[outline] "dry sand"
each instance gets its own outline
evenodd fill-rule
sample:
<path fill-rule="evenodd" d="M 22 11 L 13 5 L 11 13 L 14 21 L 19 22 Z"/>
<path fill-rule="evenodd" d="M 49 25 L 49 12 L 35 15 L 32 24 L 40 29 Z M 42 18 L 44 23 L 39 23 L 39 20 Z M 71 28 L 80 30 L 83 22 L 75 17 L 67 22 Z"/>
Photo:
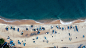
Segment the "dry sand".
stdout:
<path fill-rule="evenodd" d="M 25 48 L 47 48 L 51 47 L 58 46 L 58 48 L 62 47 L 75 48 L 79 48 L 77 47 L 81 44 L 86 45 L 86 37 L 84 39 L 83 36 L 84 34 L 86 36 L 86 23 L 84 19 L 84 21 L 78 20 L 72 22 L 74 23 L 68 24 L 61 24 L 60 20 L 51 21 L 47 22 L 47 21 L 41 24 L 36 22 L 33 20 L 20 20 L 12 22 L 7 22 L 3 20 L 0 19 L 0 38 L 4 38 L 5 40 L 5 41 L 9 42 L 10 40 L 7 40 L 7 38 L 9 35 L 11 40 L 12 39 L 15 44 L 16 44 L 15 47 L 20 48 L 18 47 Z M 30 36 L 31 33 L 37 33 L 37 31 L 33 31 L 31 30 L 38 27 L 39 29 L 40 25 L 41 27 L 45 27 L 45 30 L 44 31 L 40 31 L 42 32 L 38 35 L 36 35 Z M 78 28 L 79 32 L 73 30 L 75 29 L 71 28 L 73 29 L 67 29 L 67 26 L 71 26 L 75 27 L 76 25 Z M 62 27 L 66 28 L 62 31 L 61 29 L 57 29 L 56 26 L 57 25 L 61 27 Z M 58 31 L 57 32 L 57 34 L 52 34 L 52 30 Z M 13 27 L 15 27 L 15 31 L 11 29 L 10 30 L 11 25 Z M 7 32 L 5 29 L 7 27 L 9 27 L 9 29 Z M 21 44 L 21 45 L 18 44 L 18 40 L 20 40 Z M 26 46 L 23 46 L 23 42 L 26 43 Z M 17 28 L 20 28 L 20 30 L 18 33 Z M 23 30 L 24 34 L 22 36 L 21 33 Z M 34 43 L 33 44 L 33 39 L 36 39 L 34 41 L 36 42 Z M 72 39 L 70 42 L 69 38 L 73 38 Z M 29 27 L 32 25 L 33 25 L 33 28 Z M 49 34 L 44 34 L 47 32 L 49 32 Z M 26 29 L 27 28 L 30 30 L 26 31 Z M 48 39 L 44 39 L 44 36 L 47 38 Z M 53 26 L 53 29 L 51 29 L 51 26 Z M 67 34 L 70 33 L 70 36 Z M 38 36 L 38 39 L 35 38 Z M 29 34 L 26 36 L 24 35 Z M 44 40 L 45 42 L 42 41 Z M 48 43 L 46 42 L 49 41 Z M 77 40 L 76 38 L 77 36 Z"/>

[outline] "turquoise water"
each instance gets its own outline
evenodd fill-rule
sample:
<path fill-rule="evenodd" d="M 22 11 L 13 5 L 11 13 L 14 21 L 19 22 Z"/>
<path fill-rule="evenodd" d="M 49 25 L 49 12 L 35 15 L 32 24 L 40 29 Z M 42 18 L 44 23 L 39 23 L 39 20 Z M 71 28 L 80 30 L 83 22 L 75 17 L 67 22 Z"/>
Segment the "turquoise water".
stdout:
<path fill-rule="evenodd" d="M 36 20 L 51 19 L 60 19 L 65 21 L 69 21 L 79 19 L 85 19 L 86 17 L 86 0 L 0 0 L 0 16 L 8 19 L 31 19 Z"/>

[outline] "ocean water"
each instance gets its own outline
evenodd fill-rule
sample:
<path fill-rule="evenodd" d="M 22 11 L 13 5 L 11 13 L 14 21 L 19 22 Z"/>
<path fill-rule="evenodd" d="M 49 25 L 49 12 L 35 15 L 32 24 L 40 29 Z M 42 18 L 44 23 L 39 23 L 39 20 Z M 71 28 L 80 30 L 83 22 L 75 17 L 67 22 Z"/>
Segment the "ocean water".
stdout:
<path fill-rule="evenodd" d="M 3 17 L 9 19 L 20 19 L 18 20 L 24 19 L 28 19 L 39 20 L 43 20 L 48 19 L 53 20 L 60 19 L 64 21 L 70 21 L 80 19 L 85 19 L 86 17 L 86 0 L 0 0 L 0 17 Z"/>

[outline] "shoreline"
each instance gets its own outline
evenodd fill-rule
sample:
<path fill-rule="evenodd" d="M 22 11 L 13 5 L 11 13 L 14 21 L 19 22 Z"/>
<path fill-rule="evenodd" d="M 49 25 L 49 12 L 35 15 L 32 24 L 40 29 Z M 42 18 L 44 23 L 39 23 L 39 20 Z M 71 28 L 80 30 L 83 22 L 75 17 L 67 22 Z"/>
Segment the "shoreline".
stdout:
<path fill-rule="evenodd" d="M 46 21 L 46 23 L 39 24 L 41 23 L 39 22 L 37 23 L 36 21 L 32 20 L 21 20 L 13 21 L 13 23 L 10 19 L 9 21 L 7 20 L 0 19 L 0 24 L 1 22 L 0 27 L 0 34 L 1 38 L 4 38 L 6 42 L 10 43 L 11 39 L 16 45 L 13 47 L 18 47 L 25 48 L 30 47 L 31 48 L 36 47 L 40 48 L 41 47 L 45 48 L 49 47 L 53 47 L 53 45 L 56 46 L 58 46 L 58 48 L 68 45 L 66 46 L 70 48 L 71 46 L 69 45 L 73 45 L 77 48 L 78 47 L 80 43 L 86 42 L 86 39 L 85 41 L 86 38 L 81 38 L 84 36 L 82 35 L 86 35 L 84 31 L 85 31 L 86 25 L 84 24 L 86 24 L 85 20 L 79 20 L 81 19 L 69 22 L 64 22 L 60 20 L 55 20 L 51 22 L 47 22 L 48 20 L 47 21 L 45 20 L 42 21 Z M 36 34 L 38 33 L 37 29 L 36 31 L 32 30 L 35 29 L 40 28 L 40 26 L 45 28 L 45 30 L 39 30 L 40 32 L 40 34 Z M 75 26 L 77 26 L 78 30 L 79 31 L 75 30 Z M 18 44 L 18 39 L 21 43 L 21 47 L 20 44 Z M 32 26 L 32 29 L 30 24 L 34 24 L 33 28 Z M 10 39 L 8 41 L 7 39 L 9 35 Z M 11 29 L 11 25 L 14 29 L 15 28 L 15 30 L 13 29 Z M 27 43 L 26 44 L 24 47 L 23 43 Z M 6 28 L 7 26 L 9 30 L 6 30 Z M 55 32 L 54 33 L 51 31 L 55 30 Z M 23 35 L 21 35 L 21 34 L 23 30 Z M 46 32 L 49 32 L 49 34 L 46 34 Z M 68 30 L 68 25 L 70 27 Z M 19 27 L 19 31 L 17 30 Z M 53 28 L 50 27 L 53 26 Z M 61 28 L 58 28 L 59 26 Z M 25 29 L 28 28 L 28 30 Z M 35 38 L 39 37 L 38 38 L 38 39 Z M 70 44 L 73 43 L 75 44 Z M 56 27 L 57 25 L 58 27 Z M 72 25 L 72 29 L 71 27 Z M 70 32 L 70 36 L 69 34 Z M 77 40 L 76 38 L 77 36 Z M 35 40 L 35 44 L 34 42 Z M 72 48 L 74 48 L 73 46 Z M 75 24 L 76 23 L 78 24 Z M 63 28 L 65 29 L 62 29 Z M 70 38 L 72 39 L 69 39 Z"/>
<path fill-rule="evenodd" d="M 85 19 L 80 19 L 67 22 L 57 19 L 58 20 L 36 20 L 38 21 L 31 19 L 24 19 L 20 20 L 14 19 L 15 20 L 11 19 L 4 19 L 0 18 L 0 23 L 7 24 L 12 24 L 16 25 L 25 24 L 63 24 L 64 25 L 77 23 L 84 22 L 86 21 Z"/>

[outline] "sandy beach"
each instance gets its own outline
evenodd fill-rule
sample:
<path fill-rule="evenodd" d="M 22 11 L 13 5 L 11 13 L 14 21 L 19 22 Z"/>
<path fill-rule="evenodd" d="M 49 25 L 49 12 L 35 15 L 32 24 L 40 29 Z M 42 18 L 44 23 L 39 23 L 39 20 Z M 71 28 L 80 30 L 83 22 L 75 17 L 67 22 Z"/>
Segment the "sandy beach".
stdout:
<path fill-rule="evenodd" d="M 19 20 L 11 22 L 0 19 L 0 38 L 4 38 L 6 42 L 8 42 L 9 44 L 10 40 L 11 39 L 15 44 L 14 48 L 15 47 L 20 48 L 44 48 L 57 47 L 59 48 L 64 47 L 73 48 L 77 48 L 81 45 L 79 44 L 83 44 L 83 46 L 86 45 L 86 39 L 85 35 L 86 37 L 86 31 L 85 33 L 86 29 L 86 24 L 85 20 L 78 20 L 70 22 L 64 22 L 60 20 L 49 21 L 43 22 L 46 20 L 39 22 L 32 20 Z M 42 29 L 43 26 L 45 29 L 46 30 L 35 30 L 35 29 L 42 27 L 40 28 Z M 22 44 L 18 44 L 18 39 L 21 43 Z M 77 25 L 78 30 L 77 32 L 75 25 L 76 27 Z M 9 28 L 11 28 L 12 27 L 16 29 L 14 30 Z M 7 39 L 9 35 L 10 38 L 9 40 Z M 26 44 L 24 47 L 23 43 L 27 43 Z M 8 30 L 6 30 L 6 27 L 8 27 Z M 38 33 L 37 35 L 38 31 L 40 31 L 39 35 Z M 49 34 L 46 34 L 46 32 L 49 32 Z M 19 28 L 19 31 L 16 30 Z M 23 35 L 20 34 L 23 32 Z M 54 29 L 54 33 L 52 33 L 53 31 Z M 30 26 L 33 25 L 33 27 Z M 25 29 L 28 28 L 28 30 Z M 35 38 L 39 37 L 38 38 L 38 39 Z"/>

